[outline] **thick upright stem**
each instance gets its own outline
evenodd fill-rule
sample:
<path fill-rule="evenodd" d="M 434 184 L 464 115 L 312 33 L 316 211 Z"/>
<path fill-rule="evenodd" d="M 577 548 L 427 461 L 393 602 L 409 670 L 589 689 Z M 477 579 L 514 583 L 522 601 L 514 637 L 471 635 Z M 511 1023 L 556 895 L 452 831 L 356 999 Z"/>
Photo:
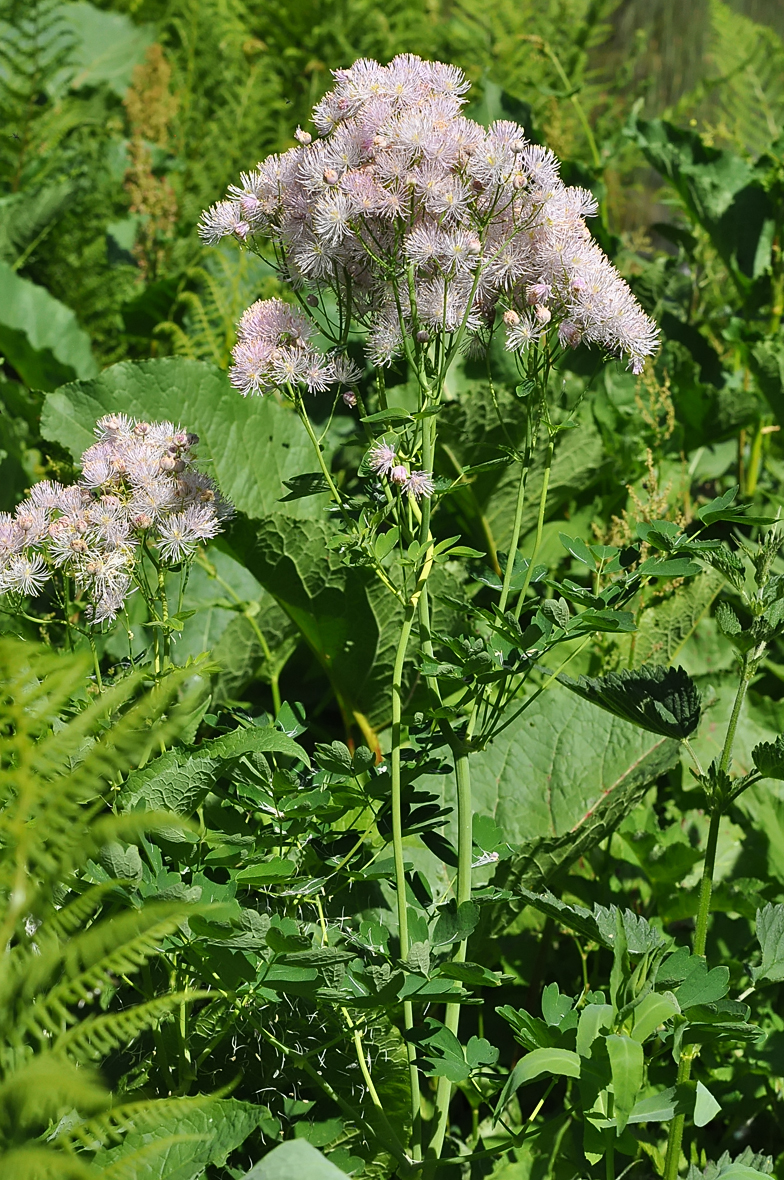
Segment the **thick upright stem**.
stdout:
<path fill-rule="evenodd" d="M 406 610 L 398 644 L 393 674 L 392 697 L 391 798 L 394 866 L 400 950 L 400 958 L 405 961 L 409 952 L 406 889 L 403 848 L 401 772 L 401 731 L 403 670 L 407 648 L 416 611 L 416 603 L 409 603 Z M 421 1134 L 421 1100 L 415 1046 L 408 1042 L 407 1049 L 410 1076 L 413 1152 L 413 1159 L 421 1158 L 420 1138 Z M 403 1004 L 404 1024 L 407 1030 L 413 1028 L 413 1005 L 407 1001 Z"/>
<path fill-rule="evenodd" d="M 723 800 L 719 798 L 713 801 L 700 889 L 693 949 L 695 955 L 705 956 L 712 889 L 719 832 L 723 809 Z M 719 763 L 719 772 L 727 773 L 731 764 L 732 749 L 742 706 L 753 670 L 753 662 L 747 661 L 743 668 L 731 714 Z M 679 1115 L 671 1122 L 666 1155 L 664 1180 L 677 1180 L 685 1121 L 685 1115 Z M 694 1049 L 690 1045 L 681 1055 L 677 1079 L 679 1084 L 689 1081 L 694 1057 Z"/>
<path fill-rule="evenodd" d="M 514 567 L 514 561 L 517 553 L 523 514 L 528 468 L 527 464 L 522 463 L 518 488 L 514 521 L 499 604 L 499 610 L 504 613 L 509 596 Z"/>
<path fill-rule="evenodd" d="M 549 486 L 554 450 L 554 436 L 550 433 L 545 460 L 545 464 L 537 518 L 537 526 L 534 545 L 531 555 L 523 587 L 516 605 L 515 614 L 518 619 L 523 608 L 530 584 L 536 559 L 541 545 Z"/>
<path fill-rule="evenodd" d="M 472 889 L 472 823 L 473 815 L 469 755 L 469 747 L 463 744 L 455 750 L 455 766 L 457 790 L 458 825 L 458 865 L 456 899 L 458 906 L 471 899 Z M 435 1108 L 435 1127 L 428 1149 L 428 1157 L 436 1160 L 440 1158 L 447 1128 L 452 1089 L 452 1083 L 446 1077 L 440 1077 L 438 1081 Z M 447 1004 L 444 1022 L 447 1029 L 456 1036 L 459 1028 L 460 1004 Z M 452 961 L 464 962 L 466 957 L 467 941 L 463 940 L 458 945 Z"/>

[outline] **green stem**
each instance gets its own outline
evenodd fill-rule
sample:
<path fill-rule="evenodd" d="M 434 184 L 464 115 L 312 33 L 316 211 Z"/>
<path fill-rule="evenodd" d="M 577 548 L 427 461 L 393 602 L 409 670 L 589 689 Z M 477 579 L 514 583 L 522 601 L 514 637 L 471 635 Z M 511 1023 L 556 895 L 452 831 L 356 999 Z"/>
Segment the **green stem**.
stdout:
<path fill-rule="evenodd" d="M 406 652 L 417 607 L 415 603 L 409 603 L 406 609 L 398 645 L 393 673 L 392 698 L 391 773 L 392 779 L 391 798 L 394 866 L 400 950 L 400 958 L 405 962 L 409 952 L 405 871 L 404 866 L 402 822 L 401 761 L 401 730 L 403 670 Z M 406 1043 L 410 1077 L 413 1153 L 415 1159 L 420 1158 L 419 1144 L 421 1132 L 421 1100 L 415 1046 L 411 1043 Z M 413 1005 L 407 1000 L 403 1005 L 404 1025 L 407 1030 L 413 1029 Z"/>
<path fill-rule="evenodd" d="M 517 497 L 515 514 L 499 604 L 499 610 L 504 613 L 509 595 L 514 565 L 514 561 L 517 551 L 522 521 L 528 470 L 528 465 L 522 462 Z"/>
<path fill-rule="evenodd" d="M 473 815 L 469 755 L 469 746 L 463 742 L 455 751 L 455 769 L 457 789 L 458 829 L 458 863 L 456 900 L 458 907 L 472 898 L 472 821 Z M 452 1092 L 452 1082 L 443 1076 L 438 1079 L 435 1107 L 435 1127 L 428 1149 L 428 1158 L 438 1160 L 441 1154 L 448 1123 L 449 1110 Z M 445 1014 L 444 1026 L 457 1037 L 461 1006 L 457 1004 L 447 1004 Z M 466 957 L 467 939 L 459 943 L 453 958 L 454 962 L 464 962 Z"/>
<path fill-rule="evenodd" d="M 90 633 L 89 640 L 93 658 L 96 683 L 100 693 L 103 688 L 101 675 L 99 657 L 98 659 L 97 649 L 94 637 Z"/>
<path fill-rule="evenodd" d="M 342 508 L 343 503 L 342 498 L 324 458 L 321 446 L 315 434 L 300 394 L 289 387 L 294 405 L 313 446 L 320 467 L 329 488 L 332 496 L 338 506 Z"/>
<path fill-rule="evenodd" d="M 165 572 L 162 566 L 158 566 L 158 596 L 161 603 L 162 616 L 162 620 L 165 624 L 169 618 L 168 602 L 165 583 Z M 170 661 L 170 650 L 171 638 L 169 630 L 166 627 L 162 628 L 163 636 L 163 666 L 165 670 L 168 666 Z"/>
<path fill-rule="evenodd" d="M 519 618 L 527 596 L 536 559 L 541 545 L 552 464 L 554 452 L 554 435 L 550 432 L 546 452 L 542 486 L 540 494 L 535 540 L 524 583 L 515 608 L 515 617 Z"/>
<path fill-rule="evenodd" d="M 718 840 L 724 804 L 722 797 L 712 800 L 712 809 L 699 895 L 698 910 L 693 949 L 694 955 L 705 956 L 712 889 Z M 747 660 L 742 671 L 719 763 L 719 771 L 726 774 L 731 764 L 732 750 L 740 714 L 754 666 L 753 661 Z M 665 1164 L 664 1180 L 677 1180 L 685 1121 L 685 1115 L 676 1115 L 670 1126 Z M 681 1055 L 677 1080 L 679 1084 L 689 1081 L 696 1050 L 690 1046 Z"/>

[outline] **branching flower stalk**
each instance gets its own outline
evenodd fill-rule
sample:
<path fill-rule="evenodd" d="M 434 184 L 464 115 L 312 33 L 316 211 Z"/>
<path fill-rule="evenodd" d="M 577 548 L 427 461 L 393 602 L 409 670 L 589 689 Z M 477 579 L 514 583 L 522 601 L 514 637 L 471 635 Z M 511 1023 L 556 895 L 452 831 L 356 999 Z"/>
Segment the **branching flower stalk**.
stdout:
<path fill-rule="evenodd" d="M 485 129 L 462 113 L 469 84 L 458 68 L 402 54 L 385 67 L 367 59 L 334 73 L 335 86 L 313 109 L 315 133 L 297 128 L 297 147 L 263 161 L 202 216 L 200 235 L 210 244 L 230 235 L 256 252 L 266 238 L 297 305 L 278 299 L 256 302 L 239 322 L 230 380 L 243 397 L 278 390 L 293 403 L 314 448 L 324 485 L 336 507 L 333 547 L 342 562 L 369 568 L 403 607 L 391 688 L 391 819 L 400 958 L 405 965 L 410 952 L 404 855 L 402 763 L 406 661 L 416 623 L 420 656 L 433 659 L 428 581 L 439 552 L 432 521 L 441 491 L 436 473 L 438 423 L 450 370 L 466 356 L 487 356 L 497 333 L 518 364 L 527 429 L 512 536 L 500 598 L 501 618 L 507 608 L 522 524 L 527 478 L 544 419 L 549 435 L 533 557 L 541 541 L 555 433 L 547 411 L 549 374 L 563 350 L 587 344 L 624 359 L 636 374 L 657 347 L 658 331 L 592 238 L 584 221 L 597 210 L 592 194 L 563 184 L 554 153 L 527 140 L 522 126 L 504 119 Z M 449 715 L 432 718 L 432 734 L 440 732 L 453 754 L 458 801 L 457 905 L 471 899 L 472 821 L 469 753 L 490 740 L 505 706 L 522 683 L 511 665 L 502 669 L 501 688 L 469 686 Z M 308 397 L 329 391 L 360 411 L 369 444 L 358 475 L 370 481 L 365 495 L 341 493 L 305 407 Z M 413 1134 L 410 1154 L 427 1171 L 442 1154 L 452 1084 L 439 1078 L 432 1135 L 422 1162 L 419 1078 L 412 1041 L 408 1043 Z M 417 413 L 389 409 L 383 369 L 402 357 L 418 390 Z M 426 674 L 432 704 L 443 703 L 438 677 Z M 449 1004 L 444 1024 L 457 1033 L 460 1006 Z M 533 558 L 513 617 L 520 617 L 531 580 Z M 403 1003 L 403 1027 L 413 1029 L 413 1007 Z M 362 340 L 365 370 L 351 354 Z M 466 958 L 465 941 L 454 952 L 458 960 Z M 490 728 L 479 724 L 489 709 Z"/>

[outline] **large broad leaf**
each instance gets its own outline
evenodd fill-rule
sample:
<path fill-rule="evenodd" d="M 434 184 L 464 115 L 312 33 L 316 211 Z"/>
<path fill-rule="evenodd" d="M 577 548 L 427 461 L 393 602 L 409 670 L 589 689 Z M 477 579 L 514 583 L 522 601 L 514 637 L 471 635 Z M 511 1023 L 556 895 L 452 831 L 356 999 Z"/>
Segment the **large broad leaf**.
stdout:
<path fill-rule="evenodd" d="M 675 662 L 684 646 L 708 611 L 724 584 L 724 580 L 720 574 L 712 570 L 701 574 L 680 585 L 667 597 L 643 611 L 633 634 L 618 641 L 626 658 L 621 663 L 628 664 L 629 654 L 634 668 L 649 663 L 670 665 Z"/>
<path fill-rule="evenodd" d="M 772 201 L 750 162 L 735 153 L 706 146 L 696 132 L 676 127 L 662 120 L 638 121 L 634 129 L 636 141 L 650 163 L 672 183 L 692 218 L 707 230 L 713 243 L 738 283 L 745 286 L 766 272 L 770 265 L 775 213 Z"/>
<path fill-rule="evenodd" d="M 44 288 L 18 276 L 8 264 L 0 261 L 0 350 L 26 384 L 33 389 L 53 390 L 62 382 L 91 377 L 98 372 L 92 353 L 89 337 L 79 326 L 75 313 L 48 293 Z"/>
<path fill-rule="evenodd" d="M 250 1170 L 241 1180 L 307 1180 L 340 1180 L 347 1175 L 329 1161 L 324 1155 L 304 1139 L 294 1139 L 281 1144 L 275 1148 Z"/>
<path fill-rule="evenodd" d="M 210 462 L 210 470 L 222 491 L 241 512 L 258 519 L 274 512 L 297 517 L 321 515 L 326 497 L 320 496 L 279 503 L 286 492 L 284 481 L 312 468 L 314 461 L 311 445 L 294 411 L 271 397 L 244 399 L 232 388 L 225 373 L 211 364 L 186 358 L 172 357 L 135 363 L 126 361 L 109 368 L 94 380 L 75 382 L 48 394 L 43 407 L 41 427 L 43 436 L 63 444 L 77 460 L 93 440 L 94 421 L 109 412 L 122 412 L 139 418 L 180 422 L 200 435 L 199 457 Z"/>
<path fill-rule="evenodd" d="M 517 854 L 501 864 L 501 881 L 510 888 L 522 885 L 536 890 L 562 865 L 568 864 L 601 841 L 641 799 L 649 785 L 678 762 L 678 743 L 646 732 L 590 704 L 556 684 L 532 704 L 486 751 L 470 756 L 475 813 L 491 816 Z M 452 779 L 447 780 L 447 794 L 453 795 Z"/>
<path fill-rule="evenodd" d="M 633 669 L 623 669 L 600 678 L 582 676 L 574 680 L 563 674 L 560 679 L 569 689 L 594 704 L 650 732 L 675 739 L 684 739 L 693 735 L 699 724 L 701 713 L 700 696 L 696 685 L 682 668 L 651 665 Z"/>
<path fill-rule="evenodd" d="M 223 1166 L 229 1153 L 239 1147 L 258 1127 L 274 1134 L 275 1124 L 266 1108 L 232 1098 L 203 1101 L 183 1101 L 181 1111 L 167 1104 L 165 1116 L 149 1131 L 130 1131 L 119 1146 L 101 1153 L 100 1164 L 106 1175 L 133 1175 L 136 1180 L 198 1180 L 209 1165 Z"/>
<path fill-rule="evenodd" d="M 216 773 L 223 763 L 250 752 L 277 753 L 293 757 L 309 765 L 308 754 L 289 737 L 278 729 L 251 726 L 237 729 L 221 737 L 206 742 L 192 750 L 177 748 L 168 751 L 142 768 L 131 773 L 120 791 L 119 802 L 126 809 L 143 807 L 147 810 L 166 810 L 187 816 L 193 814 L 215 781 Z"/>
<path fill-rule="evenodd" d="M 327 674 L 345 711 L 365 715 L 374 726 L 388 719 L 391 679 L 402 608 L 369 569 L 344 567 L 326 547 L 332 531 L 326 521 L 296 520 L 277 515 L 268 517 L 257 527 L 246 521 L 236 521 L 227 539 L 255 577 L 272 595 L 296 625 Z"/>
<path fill-rule="evenodd" d="M 80 0 L 61 7 L 64 21 L 74 35 L 74 44 L 68 69 L 56 80 L 55 85 L 67 81 L 72 89 L 105 84 L 117 95 L 122 98 L 131 84 L 134 67 L 143 61 L 146 49 L 156 39 L 153 27 L 134 24 L 129 17 L 121 13 L 104 11 Z"/>

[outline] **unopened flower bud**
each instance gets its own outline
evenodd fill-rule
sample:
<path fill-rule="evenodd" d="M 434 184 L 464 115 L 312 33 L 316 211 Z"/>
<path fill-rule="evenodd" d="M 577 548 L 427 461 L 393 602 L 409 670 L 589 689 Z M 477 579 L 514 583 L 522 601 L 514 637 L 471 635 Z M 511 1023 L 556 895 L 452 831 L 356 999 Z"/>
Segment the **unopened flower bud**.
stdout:
<path fill-rule="evenodd" d="M 144 421 L 141 421 L 136 423 L 134 427 L 134 433 L 141 436 L 145 436 L 149 432 L 150 428 L 150 424 Z"/>
<path fill-rule="evenodd" d="M 75 537 L 71 543 L 71 548 L 74 552 L 81 553 L 87 552 L 88 546 L 85 540 L 80 537 Z"/>
<path fill-rule="evenodd" d="M 468 244 L 468 253 L 475 256 L 480 254 L 482 247 L 480 239 L 478 237 L 474 237 Z"/>
<path fill-rule="evenodd" d="M 516 174 L 513 180 L 513 186 L 515 190 L 521 190 L 525 187 L 526 183 L 526 177 L 521 174 Z"/>
<path fill-rule="evenodd" d="M 245 241 L 250 233 L 251 226 L 245 221 L 238 221 L 234 227 L 234 233 L 237 238 L 242 241 Z"/>
<path fill-rule="evenodd" d="M 198 434 L 191 432 L 187 433 L 187 446 L 190 448 L 199 444 L 200 439 Z"/>
<path fill-rule="evenodd" d="M 478 194 L 484 191 L 484 186 L 480 180 L 474 179 L 471 185 L 472 191 Z"/>
<path fill-rule="evenodd" d="M 516 154 L 520 153 L 524 150 L 526 145 L 524 139 L 517 139 L 512 142 L 511 147 L 512 152 Z"/>
<path fill-rule="evenodd" d="M 133 517 L 132 522 L 135 528 L 143 530 L 149 529 L 153 523 L 152 518 L 149 514 L 143 513 L 139 513 Z"/>
<path fill-rule="evenodd" d="M 518 314 L 515 310 L 510 308 L 503 312 L 503 321 L 506 326 L 511 327 L 516 325 L 520 322 L 520 318 Z"/>
<path fill-rule="evenodd" d="M 373 146 L 382 150 L 383 150 L 389 147 L 389 140 L 383 136 L 377 135 L 373 139 Z"/>
<path fill-rule="evenodd" d="M 311 294 L 306 297 L 306 301 L 309 306 L 314 308 L 319 306 L 319 300 L 317 296 L 313 294 Z"/>
<path fill-rule="evenodd" d="M 333 186 L 338 183 L 339 177 L 337 171 L 331 168 L 326 168 L 323 173 L 323 178 L 326 184 Z"/>
<path fill-rule="evenodd" d="M 404 484 L 408 478 L 408 472 L 404 465 L 398 465 L 389 470 L 389 478 L 391 482 L 400 485 Z"/>
<path fill-rule="evenodd" d="M 294 134 L 294 138 L 303 146 L 309 145 L 312 141 L 312 136 L 307 132 L 298 126 Z"/>
<path fill-rule="evenodd" d="M 160 470 L 170 472 L 175 469 L 175 459 L 170 455 L 164 455 L 160 461 Z"/>
<path fill-rule="evenodd" d="M 548 324 L 552 318 L 552 314 L 548 308 L 540 304 L 537 304 L 534 309 L 537 320 L 544 325 Z"/>
<path fill-rule="evenodd" d="M 357 405 L 357 396 L 352 390 L 345 390 L 342 394 L 342 400 L 348 407 L 352 408 Z"/>
<path fill-rule="evenodd" d="M 417 342 L 422 344 L 426 343 L 430 340 L 430 336 L 427 330 L 421 328 L 416 334 L 415 338 Z"/>

